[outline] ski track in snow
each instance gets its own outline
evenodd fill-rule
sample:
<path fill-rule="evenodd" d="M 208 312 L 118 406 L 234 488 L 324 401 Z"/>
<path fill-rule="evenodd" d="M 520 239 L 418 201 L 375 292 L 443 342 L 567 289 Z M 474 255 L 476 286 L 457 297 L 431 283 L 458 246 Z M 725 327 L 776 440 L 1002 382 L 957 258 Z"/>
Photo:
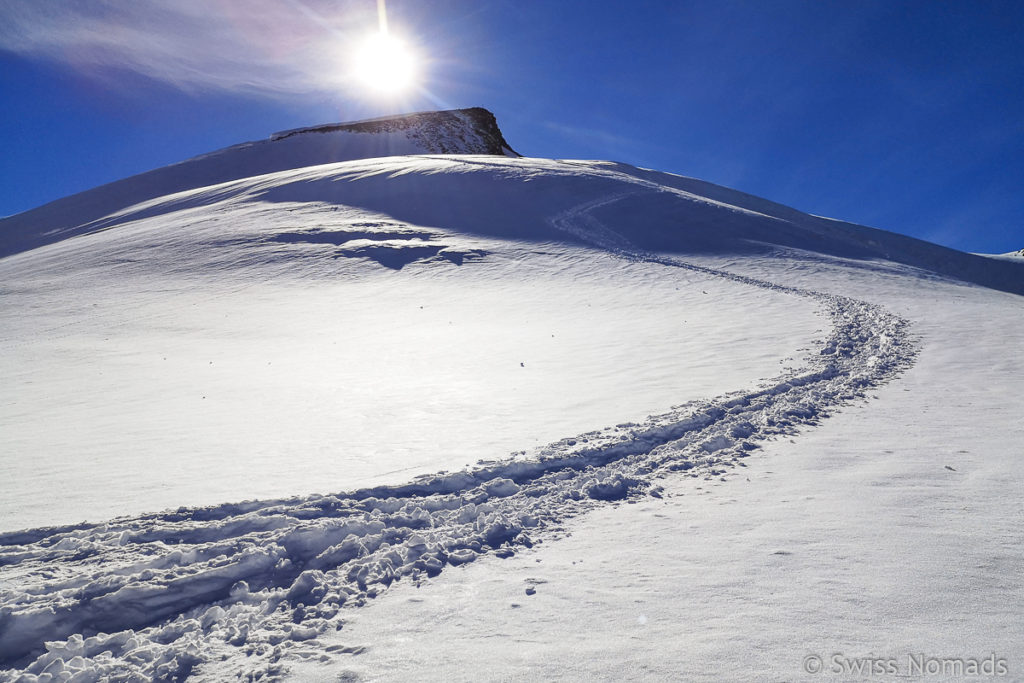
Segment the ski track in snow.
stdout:
<path fill-rule="evenodd" d="M 719 477 L 738 465 L 765 439 L 793 434 L 909 367 L 917 353 L 905 320 L 876 305 L 836 295 L 783 286 L 637 250 L 591 215 L 595 209 L 634 194 L 630 191 L 582 204 L 550 219 L 552 226 L 628 260 L 654 262 L 817 301 L 832 321 L 832 332 L 800 368 L 764 381 L 757 388 L 672 408 L 641 423 L 621 424 L 552 443 L 531 460 L 520 454 L 470 470 L 419 477 L 407 485 L 375 487 L 342 494 L 225 505 L 114 519 L 108 522 L 0 534 L 0 668 L 0 680 L 181 680 L 215 662 L 219 671 L 250 680 L 274 678 L 285 672 L 289 657 L 327 659 L 333 656 L 315 641 L 319 634 L 342 627 L 345 606 L 361 605 L 400 578 L 415 582 L 488 553 L 506 557 L 593 506 L 645 495 L 660 496 L 659 479 L 676 472 L 695 477 Z"/>

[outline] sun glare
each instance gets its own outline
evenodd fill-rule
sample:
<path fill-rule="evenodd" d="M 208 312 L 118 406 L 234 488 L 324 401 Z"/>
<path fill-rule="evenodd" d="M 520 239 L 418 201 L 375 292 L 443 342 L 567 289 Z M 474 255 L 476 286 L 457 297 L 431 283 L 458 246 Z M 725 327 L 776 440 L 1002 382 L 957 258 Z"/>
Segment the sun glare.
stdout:
<path fill-rule="evenodd" d="M 363 85 L 372 90 L 385 94 L 397 94 L 413 86 L 417 73 L 417 61 L 415 55 L 401 39 L 384 32 L 379 32 L 369 37 L 357 48 L 354 58 L 354 74 Z"/>

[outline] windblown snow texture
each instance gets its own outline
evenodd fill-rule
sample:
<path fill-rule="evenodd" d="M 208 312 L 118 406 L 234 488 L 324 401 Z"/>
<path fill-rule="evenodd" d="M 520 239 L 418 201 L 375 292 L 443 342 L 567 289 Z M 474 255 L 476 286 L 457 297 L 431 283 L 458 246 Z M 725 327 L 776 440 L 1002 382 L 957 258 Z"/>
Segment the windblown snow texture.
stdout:
<path fill-rule="evenodd" d="M 511 554 L 569 518 L 595 505 L 641 495 L 659 495 L 658 479 L 676 471 L 703 476 L 734 467 L 767 437 L 795 432 L 892 377 L 911 362 L 915 352 L 903 320 L 877 306 L 843 297 L 785 287 L 635 250 L 625 238 L 600 225 L 589 212 L 617 197 L 582 205 L 551 219 L 555 227 L 631 260 L 649 260 L 817 301 L 834 329 L 800 369 L 768 380 L 760 387 L 677 408 L 637 424 L 622 424 L 549 444 L 535 460 L 512 459 L 461 472 L 421 478 L 406 485 L 294 500 L 193 509 L 67 528 L 30 531 L 0 536 L 0 563 L 8 567 L 0 614 L 0 646 L 9 681 L 19 674 L 81 674 L 84 679 L 130 675 L 180 681 L 199 663 L 215 660 L 232 651 L 246 653 L 244 674 L 274 673 L 283 654 L 304 649 L 322 632 L 341 627 L 342 606 L 360 604 L 402 577 L 413 582 L 475 559 L 482 553 Z"/>

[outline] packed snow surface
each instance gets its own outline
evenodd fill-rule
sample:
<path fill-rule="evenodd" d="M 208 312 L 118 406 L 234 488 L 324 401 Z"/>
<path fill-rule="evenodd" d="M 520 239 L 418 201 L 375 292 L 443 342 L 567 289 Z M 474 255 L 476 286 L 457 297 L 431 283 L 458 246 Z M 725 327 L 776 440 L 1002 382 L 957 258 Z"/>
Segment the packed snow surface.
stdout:
<path fill-rule="evenodd" d="M 369 669 L 352 662 L 368 649 L 346 636 L 349 618 L 371 638 L 375 605 L 361 606 L 397 582 L 381 609 L 419 589 L 428 597 L 477 575 L 503 557 L 515 568 L 573 526 L 666 504 L 707 480 L 741 497 L 740 476 L 786 454 L 809 425 L 831 424 L 882 391 L 899 411 L 898 381 L 933 344 L 910 323 L 938 309 L 912 306 L 908 292 L 970 293 L 1017 317 L 1003 324 L 1013 345 L 1020 335 L 1021 267 L 799 212 L 706 183 L 618 164 L 474 156 L 403 156 L 288 169 L 145 197 L 84 227 L 62 217 L 69 238 L 0 259 L 4 401 L 0 410 L 5 486 L 0 562 L 0 680 L 310 678 L 477 678 L 478 670 L 438 670 L 429 645 L 405 652 L 378 630 Z M 675 524 L 638 522 L 592 538 L 584 556 L 636 554 L 658 588 L 635 598 L 660 600 L 666 585 L 650 554 L 695 538 Z M 758 490 L 744 519 L 770 512 L 794 535 L 805 526 Z M 560 657 L 533 667 L 503 659 L 498 649 L 488 660 L 522 678 L 557 676 Z M 799 664 L 734 661 L 737 676 L 771 670 L 788 679 L 800 674 Z M 703 577 L 743 560 L 708 550 L 694 571 Z M 722 639 L 763 623 L 740 616 L 712 631 Z M 632 584 L 637 569 L 623 558 L 602 580 Z M 500 621 L 483 621 L 482 639 L 518 622 L 503 602 Z M 837 554 L 788 576 L 799 581 L 844 561 Z M 531 572 L 521 602 L 543 596 L 548 578 Z M 714 512 L 690 503 L 669 508 L 669 518 Z M 724 541 L 738 519 L 724 515 L 710 542 Z M 558 606 L 547 604 L 546 636 L 559 633 Z M 1000 533 L 1007 542 L 1022 530 L 1019 515 Z M 568 674 L 609 676 L 609 668 L 574 668 Z M 916 504 L 948 506 L 913 491 L 904 494 Z M 674 617 L 687 629 L 688 607 L 676 599 Z M 977 590 L 993 600 L 1002 585 L 990 581 Z M 454 644 L 473 637 L 437 627 Z M 868 438 L 861 422 L 838 432 Z M 851 517 L 860 533 L 874 521 L 864 515 Z M 617 672 L 640 678 L 643 664 Z M 1020 551 L 1002 560 L 1019 568 Z M 600 617 L 600 599 L 585 614 Z M 861 569 L 858 581 L 880 577 Z"/>

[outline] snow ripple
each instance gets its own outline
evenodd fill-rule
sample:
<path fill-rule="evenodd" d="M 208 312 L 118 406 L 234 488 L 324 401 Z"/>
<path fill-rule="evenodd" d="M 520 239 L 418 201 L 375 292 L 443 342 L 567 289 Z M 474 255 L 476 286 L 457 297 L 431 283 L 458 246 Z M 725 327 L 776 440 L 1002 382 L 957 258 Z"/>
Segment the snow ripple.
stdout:
<path fill-rule="evenodd" d="M 832 321 L 832 332 L 800 368 L 761 383 L 760 387 L 678 407 L 637 424 L 623 424 L 552 443 L 531 459 L 523 454 L 468 470 L 421 477 L 403 486 L 383 486 L 341 494 L 207 507 L 118 519 L 102 524 L 40 529 L 0 535 L 0 667 L 0 680 L 182 680 L 207 661 L 248 680 L 274 678 L 284 671 L 283 657 L 331 657 L 316 641 L 323 632 L 342 628 L 344 606 L 360 605 L 399 579 L 417 582 L 488 553 L 504 557 L 533 544 L 569 518 L 606 502 L 646 495 L 660 496 L 659 479 L 676 472 L 711 478 L 739 465 L 765 439 L 794 433 L 905 370 L 917 355 L 905 320 L 879 306 L 841 296 L 783 286 L 640 251 L 591 216 L 594 209 L 632 194 L 627 193 L 584 204 L 551 219 L 552 225 L 628 259 L 661 263 L 817 301 Z"/>

